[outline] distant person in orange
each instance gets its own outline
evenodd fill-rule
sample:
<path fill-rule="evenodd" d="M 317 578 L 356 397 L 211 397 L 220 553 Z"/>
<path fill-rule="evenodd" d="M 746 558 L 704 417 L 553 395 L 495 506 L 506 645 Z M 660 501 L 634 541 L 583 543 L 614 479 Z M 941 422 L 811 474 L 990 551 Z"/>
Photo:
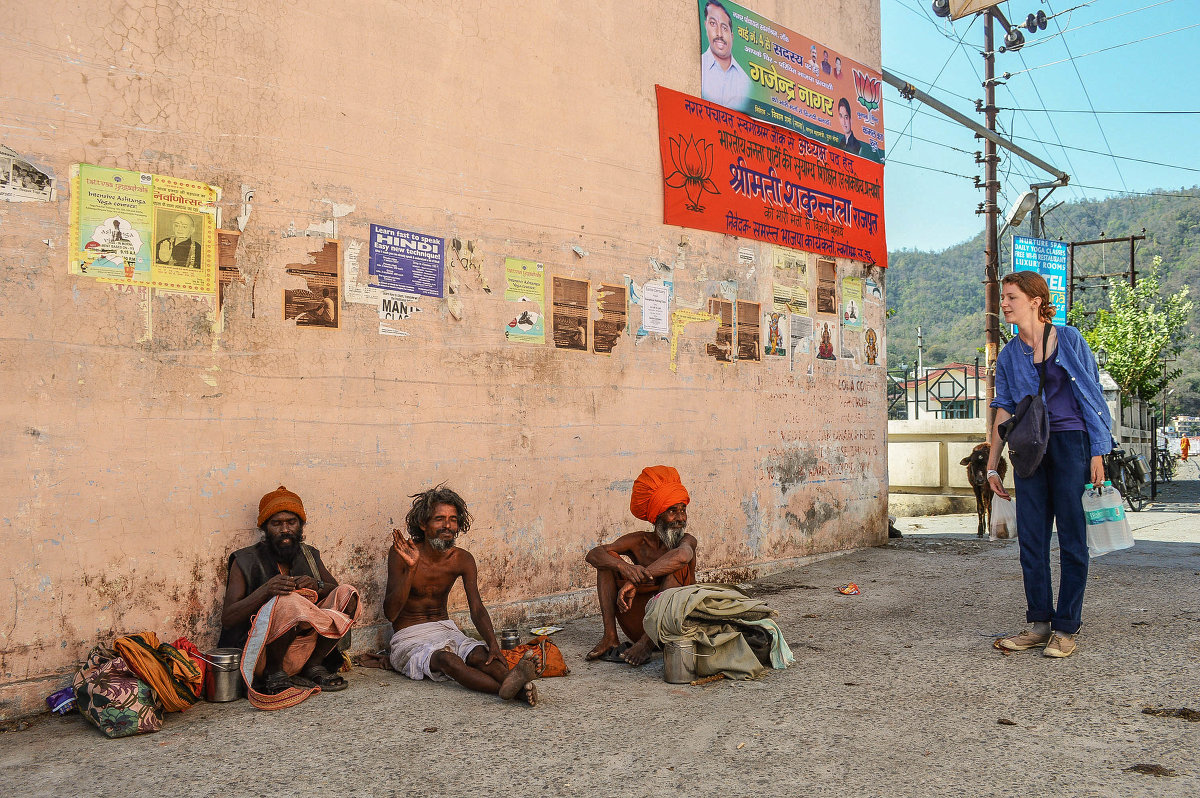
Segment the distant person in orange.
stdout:
<path fill-rule="evenodd" d="M 1190 445 L 1190 440 L 1188 436 L 1181 437 L 1181 460 L 1185 462 L 1188 460 Z"/>
<path fill-rule="evenodd" d="M 586 656 L 588 660 L 624 661 L 631 665 L 642 665 L 655 648 L 643 627 L 646 603 L 661 590 L 695 584 L 697 540 L 687 532 L 687 507 L 690 497 L 674 467 L 659 465 L 643 469 L 633 486 L 629 508 L 634 516 L 653 525 L 653 529 L 625 534 L 610 544 L 601 544 L 586 554 L 586 561 L 597 569 L 597 590 L 604 627 L 602 638 Z M 617 622 L 632 642 L 618 645 Z"/>

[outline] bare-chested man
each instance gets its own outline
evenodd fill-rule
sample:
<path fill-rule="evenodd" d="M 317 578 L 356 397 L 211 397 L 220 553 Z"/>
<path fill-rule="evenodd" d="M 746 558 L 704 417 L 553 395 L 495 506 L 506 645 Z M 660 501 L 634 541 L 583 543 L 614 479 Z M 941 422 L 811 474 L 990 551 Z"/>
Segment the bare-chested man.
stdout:
<path fill-rule="evenodd" d="M 454 545 L 460 533 L 468 531 L 472 520 L 463 499 L 454 491 L 441 485 L 413 496 L 412 507 L 406 518 L 407 538 L 402 530 L 393 530 L 394 542 L 388 553 L 388 580 L 384 603 L 385 616 L 392 622 L 394 631 L 389 647 L 389 658 L 394 669 L 413 679 L 452 680 L 471 690 L 498 695 L 506 700 L 519 696 L 532 707 L 537 701 L 534 660 L 524 659 L 510 671 L 504 659 L 487 610 L 478 591 L 476 561 L 470 553 Z M 457 579 L 461 578 L 472 620 L 485 642 L 466 637 L 448 617 L 447 596 Z"/>
<path fill-rule="evenodd" d="M 630 508 L 635 517 L 653 523 L 654 529 L 624 535 L 611 544 L 603 544 L 592 549 L 585 558 L 597 571 L 597 590 L 604 627 L 603 638 L 584 658 L 590 660 L 620 658 L 632 665 L 640 665 L 648 659 L 655 647 L 643 629 L 646 604 L 653 595 L 668 588 L 695 584 L 697 540 L 686 531 L 689 496 L 675 468 L 662 465 L 645 468 L 634 483 Z M 617 622 L 632 641 L 632 645 L 618 646 Z"/>

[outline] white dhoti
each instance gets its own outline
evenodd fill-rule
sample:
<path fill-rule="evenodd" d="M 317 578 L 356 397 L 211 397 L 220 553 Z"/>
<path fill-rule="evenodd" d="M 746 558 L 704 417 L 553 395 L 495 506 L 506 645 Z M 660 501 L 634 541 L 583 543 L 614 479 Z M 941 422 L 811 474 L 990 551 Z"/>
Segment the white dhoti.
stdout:
<path fill-rule="evenodd" d="M 435 651 L 444 650 L 455 654 L 465 661 L 469 653 L 477 647 L 485 645 L 481 641 L 470 638 L 463 634 L 451 620 L 427 622 L 404 628 L 394 633 L 389 644 L 389 660 L 395 670 L 414 680 L 426 678 L 436 681 L 444 681 L 449 678 L 440 672 L 431 670 L 430 660 Z"/>

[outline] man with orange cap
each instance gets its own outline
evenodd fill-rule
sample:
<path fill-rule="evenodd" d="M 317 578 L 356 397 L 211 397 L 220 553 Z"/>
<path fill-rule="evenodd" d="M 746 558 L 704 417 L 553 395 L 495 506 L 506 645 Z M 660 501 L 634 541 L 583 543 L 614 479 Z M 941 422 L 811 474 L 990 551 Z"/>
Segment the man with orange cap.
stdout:
<path fill-rule="evenodd" d="M 351 585 L 340 585 L 323 564 L 318 550 L 302 541 L 306 514 L 300 497 L 282 486 L 261 498 L 257 523 L 265 536 L 258 543 L 230 554 L 219 647 L 244 648 L 243 674 L 250 685 L 251 703 L 269 710 L 295 704 L 317 690 L 339 691 L 348 685 L 337 673 L 342 657 L 336 646 L 347 634 L 360 609 L 357 591 Z"/>
<path fill-rule="evenodd" d="M 597 546 L 586 555 L 587 562 L 597 569 L 597 590 L 604 627 L 602 639 L 585 657 L 589 660 L 624 661 L 632 665 L 640 665 L 648 659 L 655 646 L 642 628 L 646 605 L 653 595 L 668 588 L 695 584 L 697 540 L 686 531 L 689 496 L 676 469 L 670 466 L 658 465 L 643 469 L 633 486 L 630 509 L 634 516 L 653 525 L 653 529 L 626 534 L 610 544 Z M 617 630 L 618 623 L 632 642 L 619 645 Z"/>

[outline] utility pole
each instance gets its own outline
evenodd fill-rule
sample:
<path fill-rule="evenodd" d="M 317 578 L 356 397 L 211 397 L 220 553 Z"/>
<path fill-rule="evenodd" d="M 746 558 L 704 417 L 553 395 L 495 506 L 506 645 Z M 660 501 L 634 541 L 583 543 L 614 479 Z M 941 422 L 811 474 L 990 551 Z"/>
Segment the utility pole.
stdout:
<path fill-rule="evenodd" d="M 986 399 L 988 408 L 987 429 L 991 429 L 995 411 L 990 405 L 995 396 L 995 363 L 998 356 L 1000 339 L 999 330 L 999 256 L 997 218 L 998 177 L 997 172 L 998 156 L 995 140 L 985 137 L 984 150 L 985 174 L 985 202 L 983 210 L 985 217 L 985 341 L 986 368 L 985 375 Z M 985 106 L 985 126 L 994 136 L 996 128 L 995 79 L 995 58 L 992 9 L 984 11 Z"/>

